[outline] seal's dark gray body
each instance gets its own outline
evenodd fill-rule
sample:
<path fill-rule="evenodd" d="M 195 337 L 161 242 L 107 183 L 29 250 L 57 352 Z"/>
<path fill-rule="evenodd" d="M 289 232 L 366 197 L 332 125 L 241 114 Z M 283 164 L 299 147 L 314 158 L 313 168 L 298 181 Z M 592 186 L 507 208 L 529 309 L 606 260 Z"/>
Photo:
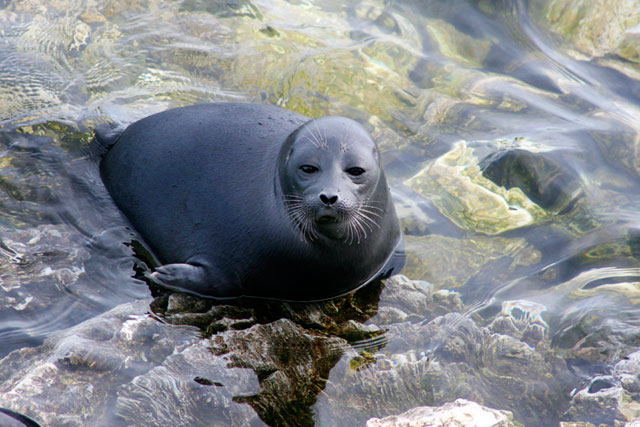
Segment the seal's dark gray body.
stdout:
<path fill-rule="evenodd" d="M 40 427 L 40 424 L 35 421 L 31 418 L 25 415 L 7 408 L 0 408 L 0 426 L 5 427 Z"/>
<path fill-rule="evenodd" d="M 377 223 L 361 242 L 324 238 L 308 239 L 298 228 L 287 211 L 278 177 L 278 164 L 284 162 L 283 146 L 293 133 L 310 118 L 275 107 L 259 105 L 226 103 L 198 105 L 170 110 L 139 120 L 106 144 L 114 144 L 104 156 L 101 165 L 102 178 L 113 199 L 152 249 L 159 260 L 168 265 L 154 278 L 166 286 L 205 296 L 224 298 L 248 296 L 297 301 L 321 300 L 347 293 L 397 267 L 392 256 L 401 239 L 398 223 L 383 172 L 372 195 L 382 207 L 376 217 Z M 96 135 L 104 143 L 109 137 Z"/>

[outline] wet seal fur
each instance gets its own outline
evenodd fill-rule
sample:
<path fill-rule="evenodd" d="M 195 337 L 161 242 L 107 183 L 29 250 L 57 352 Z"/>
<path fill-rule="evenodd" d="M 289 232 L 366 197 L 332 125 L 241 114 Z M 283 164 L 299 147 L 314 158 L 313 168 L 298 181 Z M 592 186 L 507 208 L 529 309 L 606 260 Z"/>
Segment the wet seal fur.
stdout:
<path fill-rule="evenodd" d="M 376 145 L 361 125 L 344 117 L 325 117 L 314 119 L 272 106 L 230 103 L 196 105 L 169 110 L 150 116 L 132 124 L 122 132 L 96 130 L 96 140 L 108 149 L 100 164 L 101 176 L 111 196 L 163 265 L 148 276 L 151 280 L 167 288 L 213 298 L 259 297 L 290 301 L 316 301 L 343 295 L 400 269 L 404 261 L 401 232 Z"/>
<path fill-rule="evenodd" d="M 0 407 L 0 426 L 7 427 L 41 427 L 41 425 L 31 418 L 23 414 L 7 408 Z"/>

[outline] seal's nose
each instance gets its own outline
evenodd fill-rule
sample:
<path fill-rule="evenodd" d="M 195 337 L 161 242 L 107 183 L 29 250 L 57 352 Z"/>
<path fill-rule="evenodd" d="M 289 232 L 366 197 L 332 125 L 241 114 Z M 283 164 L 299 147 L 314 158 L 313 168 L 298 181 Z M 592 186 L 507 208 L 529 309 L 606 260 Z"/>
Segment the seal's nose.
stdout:
<path fill-rule="evenodd" d="M 337 195 L 328 195 L 324 193 L 321 193 L 319 197 L 323 204 L 328 205 L 333 205 L 337 201 L 338 197 Z"/>

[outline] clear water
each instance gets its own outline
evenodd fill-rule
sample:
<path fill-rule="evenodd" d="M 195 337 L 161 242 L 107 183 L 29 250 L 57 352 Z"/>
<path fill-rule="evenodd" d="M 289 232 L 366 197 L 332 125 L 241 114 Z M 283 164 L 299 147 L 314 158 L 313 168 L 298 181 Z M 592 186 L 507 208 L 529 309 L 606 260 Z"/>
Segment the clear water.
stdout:
<path fill-rule="evenodd" d="M 338 113 L 365 122 L 381 146 L 407 238 L 409 262 L 404 273 L 411 278 L 431 281 L 437 289 L 459 290 L 472 318 L 480 322 L 502 311 L 505 302 L 524 300 L 540 305 L 554 346 L 561 350 L 580 349 L 588 362 L 610 364 L 638 348 L 640 332 L 640 59 L 640 9 L 623 0 L 608 8 L 585 0 L 568 7 L 561 0 L 445 1 L 248 1 L 0 0 L 0 357 L 19 347 L 38 344 L 50 333 L 68 327 L 126 301 L 150 295 L 146 285 L 130 277 L 136 260 L 126 243 L 132 233 L 107 196 L 86 147 L 94 125 L 107 121 L 125 124 L 167 108 L 212 101 L 272 103 L 313 117 Z M 502 149 L 522 148 L 546 156 L 560 170 L 560 200 L 541 207 L 510 206 L 503 223 L 495 224 L 481 214 L 486 200 L 472 192 L 487 183 L 465 180 L 483 158 Z M 412 185 L 412 177 L 426 169 L 433 172 L 424 184 Z M 522 211 L 533 212 L 535 220 L 519 224 Z"/>

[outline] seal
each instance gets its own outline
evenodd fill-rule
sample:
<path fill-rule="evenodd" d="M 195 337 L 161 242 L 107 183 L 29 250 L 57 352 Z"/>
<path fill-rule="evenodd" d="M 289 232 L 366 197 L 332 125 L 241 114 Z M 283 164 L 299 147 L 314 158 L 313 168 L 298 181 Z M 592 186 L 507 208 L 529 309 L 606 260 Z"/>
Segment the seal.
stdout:
<path fill-rule="evenodd" d="M 0 407 L 0 426 L 7 427 L 41 427 L 40 424 L 31 418 L 23 414 L 7 408 Z"/>
<path fill-rule="evenodd" d="M 361 125 L 348 118 L 332 116 L 313 119 L 273 106 L 236 103 L 216 103 L 190 106 L 164 111 L 133 123 L 122 132 L 96 131 L 96 140 L 107 148 L 100 165 L 101 177 L 114 201 L 162 264 L 148 276 L 152 281 L 167 288 L 213 298 L 257 297 L 291 301 L 317 301 L 343 295 L 401 268 L 404 261 L 400 228 L 376 144 Z"/>

